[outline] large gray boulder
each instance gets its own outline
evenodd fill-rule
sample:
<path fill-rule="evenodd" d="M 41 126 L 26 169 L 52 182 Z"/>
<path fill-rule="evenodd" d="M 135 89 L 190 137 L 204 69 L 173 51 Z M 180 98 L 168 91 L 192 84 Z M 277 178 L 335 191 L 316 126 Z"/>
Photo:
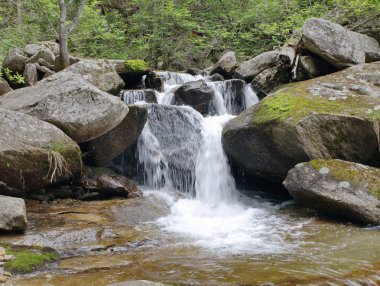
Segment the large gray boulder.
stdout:
<path fill-rule="evenodd" d="M 319 57 L 309 55 L 307 56 L 299 56 L 298 60 L 296 63 L 295 75 L 294 76 L 293 81 L 302 81 L 318 77 L 323 76 L 336 71 L 335 68 Z"/>
<path fill-rule="evenodd" d="M 9 85 L 7 81 L 4 79 L 0 78 L 0 96 L 5 94 L 5 93 L 9 92 L 13 90 Z"/>
<path fill-rule="evenodd" d="M 85 80 L 79 74 L 64 72 L 52 76 L 31 87 L 15 90 L 0 97 L 0 106 L 6 109 L 18 111 L 28 114 L 55 125 L 62 130 L 75 141 L 79 143 L 89 141 L 104 134 L 119 125 L 128 113 L 128 108 L 120 99 L 102 91 Z"/>
<path fill-rule="evenodd" d="M 86 80 L 103 91 L 110 93 L 114 95 L 118 95 L 125 86 L 125 84 L 121 77 L 116 73 L 114 64 L 106 60 L 89 60 L 85 59 L 71 65 L 62 72 L 67 72 L 76 73 L 82 76 Z M 61 72 L 55 77 L 59 78 L 61 76 Z"/>
<path fill-rule="evenodd" d="M 0 108 L 0 150 L 0 194 L 15 196 L 25 196 L 28 192 L 49 186 L 55 183 L 63 182 L 78 175 L 81 169 L 81 153 L 78 145 L 55 126 L 25 114 L 17 112 L 6 110 Z"/>
<path fill-rule="evenodd" d="M 210 75 L 217 73 L 221 75 L 226 78 L 230 78 L 233 74 L 234 71 L 238 64 L 236 58 L 235 52 L 231 51 L 229 51 L 222 55 L 222 56 L 215 65 L 214 65 L 210 71 Z"/>
<path fill-rule="evenodd" d="M 25 203 L 23 199 L 5 196 L 0 195 L 0 232 L 21 232 L 25 231 L 27 227 L 27 223 L 26 208 Z"/>
<path fill-rule="evenodd" d="M 117 126 L 105 134 L 88 142 L 82 143 L 81 148 L 84 154 L 86 154 L 85 159 L 86 164 L 94 166 L 105 166 L 126 149 L 136 142 L 142 131 L 147 120 L 147 109 L 141 106 L 129 105 L 129 112 L 122 122 Z"/>
<path fill-rule="evenodd" d="M 56 56 L 60 55 L 59 54 L 59 44 L 54 42 L 41 42 L 39 43 L 29 44 L 24 47 L 23 51 L 28 57 L 32 57 L 33 56 L 41 51 L 48 49 L 49 50 Z"/>
<path fill-rule="evenodd" d="M 192 107 L 203 115 L 207 115 L 210 109 L 210 106 L 213 100 L 214 96 L 214 92 L 212 88 L 208 86 L 204 80 L 194 81 L 188 82 L 180 86 L 174 93 L 173 104 L 178 105 L 188 105 Z"/>
<path fill-rule="evenodd" d="M 235 77 L 241 79 L 245 80 L 246 82 L 250 82 L 258 75 L 264 71 L 268 69 L 277 67 L 278 69 L 285 70 L 291 67 L 293 63 L 295 57 L 295 53 L 294 48 L 286 47 L 279 50 L 266 52 L 257 56 L 254 58 L 243 62 L 239 64 L 235 71 Z"/>
<path fill-rule="evenodd" d="M 380 122 L 380 62 L 360 65 L 332 74 L 307 81 L 290 84 L 285 86 L 263 100 L 255 106 L 248 109 L 226 124 L 223 131 L 223 145 L 226 152 L 234 162 L 252 176 L 258 176 L 271 180 L 279 182 L 285 178 L 288 171 L 300 162 L 305 162 L 317 158 L 334 158 L 372 165 L 380 165 L 380 159 L 378 129 Z"/>
<path fill-rule="evenodd" d="M 310 162 L 298 164 L 294 168 L 290 170 L 283 184 L 294 198 L 304 205 L 328 214 L 332 214 L 341 217 L 357 222 L 367 224 L 380 225 L 380 169 L 374 168 L 359 164 L 340 160 L 314 160 Z"/>
<path fill-rule="evenodd" d="M 380 53 L 379 44 L 375 39 L 363 34 L 350 31 L 339 25 L 327 20 L 317 18 L 313 18 L 306 21 L 303 27 L 303 44 L 308 50 L 324 59 L 338 69 L 343 69 L 355 65 L 363 63 L 368 63 L 380 60 Z"/>
<path fill-rule="evenodd" d="M 18 72 L 19 74 L 23 74 L 24 69 L 27 62 L 28 62 L 28 58 L 21 48 L 14 48 L 7 54 L 4 60 L 3 64 L 3 68 L 8 68 L 12 71 L 14 72 Z"/>

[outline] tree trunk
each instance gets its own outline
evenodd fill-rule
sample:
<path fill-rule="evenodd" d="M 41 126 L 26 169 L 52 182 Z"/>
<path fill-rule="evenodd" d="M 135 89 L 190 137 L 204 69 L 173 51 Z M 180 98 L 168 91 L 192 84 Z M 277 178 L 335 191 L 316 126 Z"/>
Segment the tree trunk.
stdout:
<path fill-rule="evenodd" d="M 60 31 L 59 36 L 60 54 L 60 59 L 59 70 L 62 70 L 66 68 L 70 65 L 69 57 L 68 42 L 68 33 L 65 31 Z"/>

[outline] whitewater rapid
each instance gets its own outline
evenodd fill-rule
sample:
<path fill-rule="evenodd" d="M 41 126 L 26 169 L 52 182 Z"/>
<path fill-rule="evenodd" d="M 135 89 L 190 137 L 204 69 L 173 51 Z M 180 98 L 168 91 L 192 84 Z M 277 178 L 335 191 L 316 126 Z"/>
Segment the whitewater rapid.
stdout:
<path fill-rule="evenodd" d="M 148 107 L 149 112 L 148 121 L 138 141 L 138 159 L 144 170 L 144 189 L 146 195 L 155 196 L 162 199 L 163 195 L 171 213 L 155 221 L 162 231 L 181 237 L 188 243 L 207 249 L 231 253 L 276 254 L 288 252 L 295 246 L 294 241 L 302 235 L 300 231 L 302 225 L 289 223 L 290 220 L 285 221 L 276 215 L 277 208 L 273 205 L 246 197 L 237 190 L 226 155 L 222 146 L 222 134 L 223 126 L 234 117 L 233 113 L 236 108 L 236 94 L 229 82 L 211 82 L 200 76 L 195 77 L 187 74 L 170 73 L 166 72 L 159 75 L 165 80 L 164 92 L 156 94 L 159 104 L 170 105 L 177 87 L 189 81 L 203 79 L 214 91 L 213 109 L 217 115 L 203 117 L 190 107 L 183 107 L 179 109 L 193 129 L 200 128 L 200 136 L 186 141 L 189 130 L 180 124 L 173 130 L 180 141 L 175 144 L 182 145 L 187 155 L 180 163 L 187 170 L 195 165 L 194 171 L 185 178 L 180 174 L 172 172 L 170 164 L 174 155 L 163 151 L 163 144 L 167 144 L 161 136 L 166 130 L 161 130 L 163 122 L 156 122 L 152 114 L 154 107 Z M 257 103 L 258 98 L 249 85 L 245 85 L 243 89 L 244 96 L 241 108 L 245 109 Z M 140 96 L 130 92 L 130 97 L 123 100 L 133 103 L 133 99 L 145 100 Z M 292 237 L 293 243 L 289 244 L 283 238 Z M 178 191 L 184 193 L 185 197 L 175 195 Z"/>

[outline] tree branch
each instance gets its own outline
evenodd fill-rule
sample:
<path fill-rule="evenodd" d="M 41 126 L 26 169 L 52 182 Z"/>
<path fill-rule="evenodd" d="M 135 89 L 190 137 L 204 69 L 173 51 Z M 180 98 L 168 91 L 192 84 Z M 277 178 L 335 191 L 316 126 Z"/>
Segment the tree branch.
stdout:
<path fill-rule="evenodd" d="M 68 33 L 68 34 L 72 34 L 70 33 L 75 29 L 78 24 L 84 9 L 85 4 L 85 0 L 80 0 L 76 14 L 72 22 L 72 24 L 70 28 L 69 26 Z"/>

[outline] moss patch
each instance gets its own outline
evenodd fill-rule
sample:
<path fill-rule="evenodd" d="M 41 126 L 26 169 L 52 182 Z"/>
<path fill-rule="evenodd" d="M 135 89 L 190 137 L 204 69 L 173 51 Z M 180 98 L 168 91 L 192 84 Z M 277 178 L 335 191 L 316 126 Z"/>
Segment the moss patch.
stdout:
<path fill-rule="evenodd" d="M 149 68 L 148 64 L 143 60 L 135 59 L 137 60 L 128 60 L 124 61 L 121 70 L 122 68 L 122 72 L 137 73 L 142 73 L 146 72 Z"/>
<path fill-rule="evenodd" d="M 57 252 L 50 248 L 44 248 L 36 246 L 13 246 L 9 244 L 0 244 L 0 246 L 5 248 L 7 254 L 17 257 L 13 260 L 9 261 L 4 264 L 5 269 L 11 272 L 22 273 L 31 272 L 44 265 L 47 263 L 56 261 L 60 258 Z"/>
<path fill-rule="evenodd" d="M 266 124 L 274 121 L 279 122 L 287 122 L 288 124 L 295 125 L 302 119 L 313 113 L 336 114 L 356 116 L 372 121 L 376 121 L 380 120 L 380 111 L 374 110 L 368 114 L 368 110 L 375 106 L 374 99 L 364 96 L 349 96 L 345 99 L 331 100 L 325 97 L 312 95 L 307 91 L 310 85 L 310 81 L 288 84 L 288 85 L 261 101 L 256 110 L 253 120 L 255 124 Z"/>
<path fill-rule="evenodd" d="M 380 200 L 380 169 L 359 165 L 354 163 L 338 160 L 313 160 L 308 163 L 316 170 L 319 171 L 321 168 L 326 167 L 329 169 L 329 174 L 334 178 L 339 181 L 348 181 L 352 183 L 357 185 L 364 186 L 368 191 L 368 193 L 374 196 Z"/>
<path fill-rule="evenodd" d="M 76 164 L 81 161 L 82 154 L 79 148 L 80 147 L 76 148 L 71 144 L 66 142 L 59 141 L 58 141 L 50 143 L 48 149 L 61 155 L 62 155 L 69 164 Z"/>

